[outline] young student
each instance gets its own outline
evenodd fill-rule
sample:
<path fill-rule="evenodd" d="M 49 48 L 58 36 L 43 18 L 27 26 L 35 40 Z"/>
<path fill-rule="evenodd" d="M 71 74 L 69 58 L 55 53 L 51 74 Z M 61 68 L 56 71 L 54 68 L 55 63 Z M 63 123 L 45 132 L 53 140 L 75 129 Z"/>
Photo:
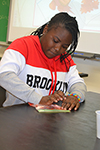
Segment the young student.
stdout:
<path fill-rule="evenodd" d="M 31 103 L 38 104 L 49 105 L 55 102 L 62 101 L 62 107 L 65 109 L 73 110 L 72 109 L 76 110 L 80 107 L 80 102 L 83 102 L 85 98 L 86 86 L 83 79 L 80 77 L 76 68 L 76 64 L 72 61 L 71 55 L 75 50 L 77 46 L 78 42 L 79 32 L 78 25 L 76 19 L 72 17 L 65 12 L 61 12 L 52 17 L 50 21 L 46 24 L 37 29 L 32 35 L 19 38 L 12 42 L 5 52 L 0 63 L 0 84 L 7 92 L 7 96 L 6 100 L 3 105 L 4 107 L 19 104 L 30 102 Z M 70 93 L 66 96 L 66 92 Z"/>

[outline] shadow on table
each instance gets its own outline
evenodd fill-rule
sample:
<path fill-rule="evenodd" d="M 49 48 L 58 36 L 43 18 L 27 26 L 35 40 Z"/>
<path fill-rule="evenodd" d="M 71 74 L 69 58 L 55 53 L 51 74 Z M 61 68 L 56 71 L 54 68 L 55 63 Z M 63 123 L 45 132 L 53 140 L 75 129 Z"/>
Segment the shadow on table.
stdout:
<path fill-rule="evenodd" d="M 94 149 L 92 150 L 100 150 L 100 139 L 96 138 L 95 145 L 94 144 Z"/>

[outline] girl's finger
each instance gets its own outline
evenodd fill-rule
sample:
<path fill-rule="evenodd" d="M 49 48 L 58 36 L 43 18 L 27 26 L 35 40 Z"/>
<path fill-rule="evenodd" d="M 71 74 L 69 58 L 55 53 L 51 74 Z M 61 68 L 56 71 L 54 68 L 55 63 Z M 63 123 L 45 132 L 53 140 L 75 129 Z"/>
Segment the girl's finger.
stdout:
<path fill-rule="evenodd" d="M 66 98 L 66 97 L 62 91 L 57 91 L 53 94 L 57 97 L 58 97 L 59 100 L 62 100 Z"/>
<path fill-rule="evenodd" d="M 71 110 L 77 105 L 74 103 L 73 102 L 69 108 L 69 110 Z"/>
<path fill-rule="evenodd" d="M 77 103 L 76 107 L 73 109 L 76 110 L 79 108 L 80 104 L 81 103 Z"/>

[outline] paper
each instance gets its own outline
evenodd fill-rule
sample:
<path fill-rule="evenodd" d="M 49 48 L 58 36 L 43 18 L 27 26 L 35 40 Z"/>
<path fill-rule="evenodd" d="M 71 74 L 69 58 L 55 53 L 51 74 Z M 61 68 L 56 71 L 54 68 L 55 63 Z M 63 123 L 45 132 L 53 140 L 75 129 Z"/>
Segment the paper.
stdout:
<path fill-rule="evenodd" d="M 65 110 L 53 109 L 54 110 L 46 109 L 39 109 L 38 112 L 43 113 L 60 113 L 71 112 L 69 110 Z"/>
<path fill-rule="evenodd" d="M 70 112 L 70 110 L 66 110 L 62 108 L 62 107 L 55 104 L 49 105 L 41 105 L 39 104 L 35 105 L 31 103 L 28 103 L 30 106 L 35 107 L 36 110 L 40 113 L 63 113 Z"/>

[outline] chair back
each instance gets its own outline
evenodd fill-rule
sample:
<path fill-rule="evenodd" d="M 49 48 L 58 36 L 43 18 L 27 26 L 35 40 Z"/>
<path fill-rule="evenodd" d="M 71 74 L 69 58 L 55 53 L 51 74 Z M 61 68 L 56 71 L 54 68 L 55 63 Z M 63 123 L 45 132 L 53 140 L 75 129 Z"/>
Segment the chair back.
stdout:
<path fill-rule="evenodd" d="M 2 107 L 2 105 L 6 99 L 6 90 L 0 86 L 0 107 Z"/>

